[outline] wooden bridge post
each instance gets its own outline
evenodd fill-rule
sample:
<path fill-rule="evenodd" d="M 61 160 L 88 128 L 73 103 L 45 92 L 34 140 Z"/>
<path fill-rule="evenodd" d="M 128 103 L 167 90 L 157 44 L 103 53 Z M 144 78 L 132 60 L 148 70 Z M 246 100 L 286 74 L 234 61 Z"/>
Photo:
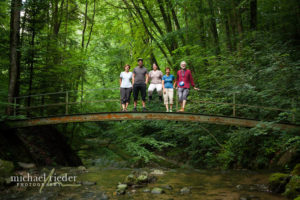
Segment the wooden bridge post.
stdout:
<path fill-rule="evenodd" d="M 294 109 L 296 108 L 295 103 L 294 97 L 292 100 L 292 122 L 295 122 L 295 116 Z"/>
<path fill-rule="evenodd" d="M 236 114 L 236 102 L 235 93 L 233 93 L 233 115 L 235 118 Z"/>
<path fill-rule="evenodd" d="M 16 104 L 17 100 L 16 102 L 16 97 L 14 97 L 14 116 L 16 116 Z"/>
<path fill-rule="evenodd" d="M 176 113 L 178 110 L 178 88 L 177 90 L 175 89 L 176 103 Z"/>
<path fill-rule="evenodd" d="M 65 102 L 66 102 L 65 113 L 67 116 L 68 114 L 68 101 L 69 103 L 68 91 L 66 91 Z"/>

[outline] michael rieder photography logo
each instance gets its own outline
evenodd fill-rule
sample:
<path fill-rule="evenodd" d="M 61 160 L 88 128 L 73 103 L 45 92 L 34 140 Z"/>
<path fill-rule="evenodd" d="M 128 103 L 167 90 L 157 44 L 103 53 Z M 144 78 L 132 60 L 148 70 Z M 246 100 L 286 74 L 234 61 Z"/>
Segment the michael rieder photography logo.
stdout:
<path fill-rule="evenodd" d="M 39 176 L 32 176 L 31 174 L 27 173 L 27 175 L 23 176 L 11 176 L 11 182 L 12 182 L 16 183 L 18 187 L 40 187 L 39 192 L 41 193 L 44 187 L 51 187 L 55 186 L 64 187 L 68 186 L 72 187 L 81 186 L 81 184 L 76 184 L 76 176 L 70 176 L 66 173 L 61 175 L 56 175 L 55 173 L 55 169 L 53 168 L 47 176 L 46 172 Z"/>

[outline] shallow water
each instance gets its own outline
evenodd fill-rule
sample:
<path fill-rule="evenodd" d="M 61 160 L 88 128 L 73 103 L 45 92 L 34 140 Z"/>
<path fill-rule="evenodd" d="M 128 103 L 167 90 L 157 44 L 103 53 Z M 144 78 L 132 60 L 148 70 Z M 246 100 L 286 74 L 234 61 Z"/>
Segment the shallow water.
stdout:
<path fill-rule="evenodd" d="M 140 200 L 145 199 L 188 200 L 194 199 L 205 200 L 237 200 L 241 199 L 264 200 L 280 200 L 287 199 L 279 195 L 274 195 L 267 190 L 268 179 L 270 172 L 232 171 L 200 170 L 163 170 L 165 175 L 157 175 L 158 179 L 155 183 L 148 184 L 145 188 L 129 188 L 125 195 L 116 196 L 116 188 L 118 183 L 123 181 L 125 177 L 133 171 L 133 169 L 114 169 L 108 168 L 104 169 L 94 167 L 89 169 L 85 172 L 80 173 L 74 168 L 56 169 L 57 174 L 66 172 L 71 175 L 77 174 L 78 180 L 85 181 L 96 182 L 97 185 L 73 187 L 45 187 L 40 195 L 38 191 L 40 188 L 18 188 L 14 186 L 7 190 L 0 193 L 1 195 L 0 199 L 45 199 L 72 200 L 81 199 L 101 199 L 103 191 L 111 199 L 133 199 Z M 172 186 L 173 190 L 164 189 L 165 194 L 153 194 L 143 192 L 147 188 L 151 189 L 154 187 L 162 187 L 168 185 Z M 180 189 L 184 187 L 189 187 L 191 192 L 188 194 L 181 194 Z M 148 172 L 149 169 L 142 169 Z"/>

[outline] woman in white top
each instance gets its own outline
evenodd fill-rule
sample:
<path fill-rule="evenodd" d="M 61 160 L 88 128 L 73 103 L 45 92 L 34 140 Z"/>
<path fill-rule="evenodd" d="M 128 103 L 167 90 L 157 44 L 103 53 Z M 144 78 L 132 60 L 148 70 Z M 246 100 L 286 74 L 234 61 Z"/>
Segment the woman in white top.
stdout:
<path fill-rule="evenodd" d="M 124 66 L 125 70 L 124 72 L 121 72 L 120 77 L 120 91 L 121 95 L 122 111 L 127 111 L 127 108 L 129 103 L 132 90 L 132 85 L 131 81 L 132 77 L 132 72 L 129 72 L 130 67 L 131 66 L 127 64 Z"/>

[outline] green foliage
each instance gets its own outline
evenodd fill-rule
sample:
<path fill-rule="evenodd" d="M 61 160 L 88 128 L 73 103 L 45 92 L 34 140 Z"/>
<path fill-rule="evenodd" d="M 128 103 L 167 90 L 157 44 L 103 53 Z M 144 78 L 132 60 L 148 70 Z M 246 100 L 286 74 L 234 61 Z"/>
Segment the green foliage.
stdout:
<path fill-rule="evenodd" d="M 293 176 L 289 182 L 286 186 L 286 189 L 284 193 L 283 193 L 286 197 L 291 198 L 295 198 L 300 195 L 300 191 L 299 193 L 300 187 L 300 176 Z"/>
<path fill-rule="evenodd" d="M 294 168 L 292 172 L 290 173 L 293 175 L 295 175 L 300 176 L 300 163 L 298 163 Z"/>
<path fill-rule="evenodd" d="M 111 129 L 106 131 L 105 136 L 111 139 L 113 144 L 117 144 L 126 152 L 134 158 L 130 161 L 134 163 L 138 162 L 143 163 L 148 163 L 152 160 L 158 159 L 154 152 L 159 151 L 168 147 L 174 146 L 171 142 L 161 141 L 150 136 L 146 136 L 148 131 L 150 133 L 154 131 L 150 129 L 148 124 L 148 126 L 143 122 L 124 122 L 119 122 L 122 124 L 115 124 Z"/>
<path fill-rule="evenodd" d="M 263 128 L 259 126 L 251 129 L 247 129 L 241 128 L 230 133 L 228 141 L 225 143 L 223 152 L 218 155 L 221 162 L 227 168 L 235 167 L 242 168 L 265 168 L 270 165 L 270 161 L 275 155 L 275 153 L 279 151 L 286 140 L 287 139 L 283 140 L 284 137 L 280 131 L 273 131 L 267 128 Z"/>
<path fill-rule="evenodd" d="M 94 8 L 93 1 L 88 1 L 87 12 L 85 16 L 86 1 L 80 0 L 66 1 L 28 0 L 23 2 L 21 21 L 21 34 L 19 88 L 15 91 L 18 96 L 49 92 L 53 94 L 20 98 L 17 102 L 19 108 L 51 104 L 46 108 L 37 108 L 27 111 L 23 109 L 17 112 L 17 119 L 32 116 L 62 115 L 66 113 L 66 90 L 69 98 L 68 114 L 116 111 L 120 111 L 119 75 L 125 64 L 131 64 L 131 71 L 137 64 L 136 59 L 143 56 L 145 67 L 150 71 L 152 62 L 157 62 L 163 72 L 166 66 L 173 68 L 171 73 L 175 75 L 181 61 L 185 60 L 192 72 L 196 85 L 201 91 L 191 91 L 185 111 L 215 115 L 233 116 L 233 99 L 235 95 L 236 117 L 251 118 L 259 120 L 299 124 L 300 114 L 299 105 L 300 99 L 299 22 L 299 4 L 297 0 L 283 1 L 258 1 L 256 28 L 251 27 L 251 8 L 248 1 L 169 0 L 160 5 L 154 0 L 142 2 L 137 0 L 129 1 L 97 1 Z M 132 162 L 149 163 L 157 159 L 159 155 L 198 167 L 210 167 L 265 168 L 281 154 L 290 150 L 300 156 L 300 137 L 295 133 L 288 133 L 269 129 L 270 123 L 250 129 L 208 125 L 200 125 L 196 123 L 185 123 L 160 121 L 150 122 L 91 123 L 60 126 L 60 130 L 65 133 L 73 147 L 78 150 L 87 138 L 108 139 L 132 157 Z M 3 112 L 7 106 L 9 75 L 9 63 L 10 1 L 5 0 L 0 2 L 0 108 Z M 164 111 L 164 105 L 154 102 L 147 105 L 150 111 Z M 212 102 L 222 102 L 228 104 L 199 103 L 199 101 Z M 10 118 L 1 114 L 1 120 Z M 255 105 L 261 108 L 250 107 L 245 105 Z M 269 107 L 283 109 L 278 110 Z M 203 127 L 211 132 L 205 131 Z"/>
<path fill-rule="evenodd" d="M 286 184 L 289 182 L 290 178 L 291 177 L 287 174 L 279 173 L 273 173 L 269 178 L 269 187 L 271 191 L 276 193 L 280 193 L 284 192 Z"/>

